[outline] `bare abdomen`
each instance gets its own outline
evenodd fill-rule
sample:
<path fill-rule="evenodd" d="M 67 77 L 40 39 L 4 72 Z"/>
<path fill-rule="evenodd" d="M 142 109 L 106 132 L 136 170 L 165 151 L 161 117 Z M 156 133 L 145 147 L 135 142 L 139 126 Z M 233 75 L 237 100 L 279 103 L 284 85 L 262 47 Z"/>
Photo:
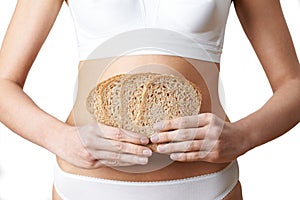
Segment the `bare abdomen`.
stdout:
<path fill-rule="evenodd" d="M 92 121 L 90 114 L 85 107 L 85 101 L 89 92 L 98 82 L 118 74 L 142 72 L 170 73 L 178 76 L 182 76 L 199 86 L 202 92 L 202 99 L 201 112 L 212 112 L 227 121 L 229 121 L 220 103 L 218 91 L 219 66 L 214 63 L 210 63 L 191 59 L 186 59 L 175 56 L 159 55 L 139 55 L 137 56 L 131 56 L 121 57 L 111 62 L 111 59 L 92 60 L 81 62 L 79 66 L 78 89 L 75 105 L 67 121 L 68 124 L 79 126 L 84 125 Z M 215 164 L 204 162 L 173 162 L 159 168 L 138 173 L 130 173 L 130 171 L 113 169 L 108 167 L 102 167 L 98 169 L 88 170 L 78 168 L 59 158 L 58 157 L 59 164 L 64 171 L 71 173 L 100 178 L 129 181 L 151 181 L 175 179 L 189 177 L 206 174 L 218 171 L 229 165 L 227 163 L 221 164 Z"/>

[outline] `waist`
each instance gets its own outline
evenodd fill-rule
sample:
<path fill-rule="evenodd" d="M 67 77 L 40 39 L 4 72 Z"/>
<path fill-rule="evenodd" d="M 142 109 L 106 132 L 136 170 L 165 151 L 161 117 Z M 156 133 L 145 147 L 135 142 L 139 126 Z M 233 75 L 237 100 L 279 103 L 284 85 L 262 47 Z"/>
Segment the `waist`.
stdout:
<path fill-rule="evenodd" d="M 199 86 L 202 92 L 202 99 L 201 112 L 212 112 L 226 120 L 228 119 L 221 105 L 218 94 L 219 65 L 209 62 L 176 56 L 158 55 L 134 55 L 115 58 L 110 58 L 84 61 L 79 64 L 78 88 L 74 108 L 66 122 L 78 126 L 90 123 L 91 118 L 84 105 L 89 92 L 98 82 L 106 79 L 112 76 L 123 73 L 145 72 L 170 73 L 174 75 L 182 76 Z M 142 172 L 144 169 L 139 169 L 139 173 L 129 173 L 129 172 L 106 167 L 89 170 L 77 168 L 62 160 L 58 159 L 60 165 L 63 170 L 70 173 L 99 178 L 103 178 L 116 180 L 133 181 L 151 181 L 177 179 L 201 175 L 220 171 L 226 167 L 229 163 L 217 164 L 202 162 L 193 162 L 189 163 L 173 162 L 165 167 L 149 172 Z M 157 162 L 167 162 L 165 158 L 158 156 Z M 150 161 L 149 164 L 155 163 Z"/>
<path fill-rule="evenodd" d="M 148 172 L 143 172 L 140 171 L 137 173 L 130 172 L 129 168 L 125 171 L 112 168 L 108 167 L 103 167 L 95 169 L 84 169 L 76 167 L 70 164 L 65 161 L 58 158 L 58 162 L 62 170 L 68 173 L 80 175 L 90 177 L 106 179 L 112 180 L 129 181 L 146 181 L 144 182 L 153 181 L 161 181 L 179 179 L 192 177 L 197 176 L 204 175 L 217 172 L 227 167 L 229 163 L 216 164 L 204 162 L 192 162 L 188 163 L 174 162 L 168 165 L 158 169 L 154 171 L 152 170 Z M 147 166 L 142 166 L 146 170 Z M 149 161 L 150 166 L 152 161 Z"/>

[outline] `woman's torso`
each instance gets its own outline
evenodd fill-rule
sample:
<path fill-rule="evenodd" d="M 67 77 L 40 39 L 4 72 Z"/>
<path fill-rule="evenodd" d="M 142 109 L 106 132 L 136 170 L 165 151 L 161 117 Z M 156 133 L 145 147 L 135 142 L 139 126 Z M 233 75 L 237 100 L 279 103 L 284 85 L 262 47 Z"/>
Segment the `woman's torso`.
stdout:
<path fill-rule="evenodd" d="M 89 92 L 98 82 L 116 74 L 148 71 L 160 73 L 171 73 L 175 75 L 182 76 L 198 85 L 202 92 L 202 98 L 201 113 L 207 112 L 211 112 L 227 121 L 229 121 L 220 102 L 220 98 L 218 94 L 219 64 L 188 58 L 184 58 L 176 56 L 162 55 L 132 55 L 130 56 L 123 56 L 113 59 L 105 59 L 91 60 L 80 62 L 79 68 L 77 96 L 74 107 L 69 116 L 66 122 L 72 125 L 80 126 L 91 122 L 91 118 L 85 107 L 85 100 Z M 59 158 L 58 159 L 60 166 L 64 171 L 75 174 L 100 178 L 129 181 L 147 181 L 166 180 L 182 178 L 206 174 L 218 171 L 226 167 L 229 163 L 218 164 L 205 162 L 173 162 L 156 169 L 138 173 L 130 173 L 129 171 L 119 170 L 108 167 L 101 167 L 97 169 L 84 169 L 76 167 Z"/>

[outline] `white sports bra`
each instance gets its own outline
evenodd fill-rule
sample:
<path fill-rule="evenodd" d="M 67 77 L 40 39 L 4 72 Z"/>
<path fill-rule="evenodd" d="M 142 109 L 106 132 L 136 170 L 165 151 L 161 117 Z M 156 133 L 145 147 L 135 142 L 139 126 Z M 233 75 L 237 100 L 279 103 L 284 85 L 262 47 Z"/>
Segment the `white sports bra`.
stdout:
<path fill-rule="evenodd" d="M 192 58 L 215 62 L 220 62 L 220 58 L 223 45 L 225 27 L 231 3 L 231 0 L 69 0 L 69 6 L 74 23 L 77 38 L 80 60 L 94 59 L 96 57 L 118 56 L 119 55 L 158 54 L 177 55 Z"/>

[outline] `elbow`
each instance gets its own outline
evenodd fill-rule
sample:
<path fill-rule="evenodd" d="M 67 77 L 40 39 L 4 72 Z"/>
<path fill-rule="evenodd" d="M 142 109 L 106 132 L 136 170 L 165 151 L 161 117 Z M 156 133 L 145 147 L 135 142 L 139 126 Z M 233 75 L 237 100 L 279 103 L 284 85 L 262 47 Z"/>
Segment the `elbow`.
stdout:
<path fill-rule="evenodd" d="M 276 86 L 273 90 L 273 96 L 277 96 L 283 104 L 287 104 L 285 105 L 289 107 L 291 113 L 290 117 L 297 121 L 298 124 L 300 121 L 300 73 L 298 74 L 294 74 L 294 76 L 287 77 L 277 85 Z"/>
<path fill-rule="evenodd" d="M 16 86 L 17 86 L 23 90 L 25 82 L 24 81 L 20 81 L 13 79 L 5 77 L 1 77 L 0 75 L 0 87 L 1 89 L 7 85 L 8 84 L 12 84 Z"/>
<path fill-rule="evenodd" d="M 294 100 L 293 102 L 297 105 L 293 108 L 295 108 L 294 113 L 295 114 L 297 119 L 297 123 L 299 123 L 300 121 L 300 76 L 299 76 L 295 78 L 290 80 L 288 85 L 286 91 L 287 92 L 291 93 L 291 97 L 295 99 Z"/>
<path fill-rule="evenodd" d="M 271 80 L 271 85 L 273 93 L 276 93 L 277 91 L 287 87 L 292 87 L 296 89 L 297 88 L 300 93 L 300 64 L 299 66 L 299 70 L 298 70 L 292 74 L 282 76 L 278 77 L 275 79 Z"/>

